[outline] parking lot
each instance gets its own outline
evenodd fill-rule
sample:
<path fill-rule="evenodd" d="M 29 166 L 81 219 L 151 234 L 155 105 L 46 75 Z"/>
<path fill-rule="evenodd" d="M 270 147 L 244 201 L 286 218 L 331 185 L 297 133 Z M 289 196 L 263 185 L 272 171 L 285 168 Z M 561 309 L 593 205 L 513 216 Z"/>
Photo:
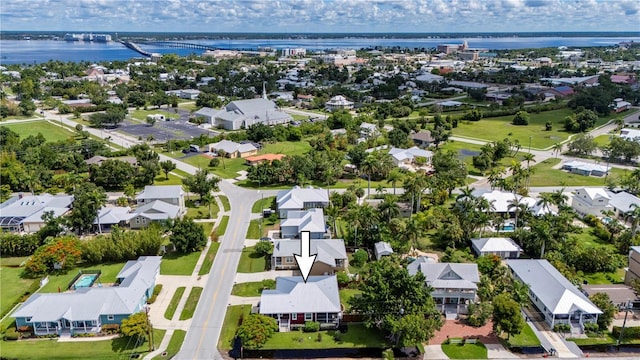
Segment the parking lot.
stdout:
<path fill-rule="evenodd" d="M 210 137 L 218 136 L 218 132 L 200 128 L 196 125 L 181 119 L 182 120 L 170 121 L 158 121 L 152 126 L 131 121 L 125 120 L 118 130 L 133 136 L 145 139 L 151 136 L 157 141 L 178 140 L 185 140 L 199 137 L 201 134 Z"/>

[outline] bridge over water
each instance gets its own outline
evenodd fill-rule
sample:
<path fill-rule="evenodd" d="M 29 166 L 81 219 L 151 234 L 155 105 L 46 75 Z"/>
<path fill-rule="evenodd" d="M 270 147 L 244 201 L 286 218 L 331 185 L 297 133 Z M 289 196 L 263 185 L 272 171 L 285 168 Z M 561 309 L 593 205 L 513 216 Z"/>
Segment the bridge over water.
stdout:
<path fill-rule="evenodd" d="M 206 45 L 190 43 L 186 42 L 168 41 L 145 41 L 144 44 L 146 44 L 164 47 L 173 48 L 184 48 L 188 49 L 207 50 L 217 50 L 218 48 Z"/>

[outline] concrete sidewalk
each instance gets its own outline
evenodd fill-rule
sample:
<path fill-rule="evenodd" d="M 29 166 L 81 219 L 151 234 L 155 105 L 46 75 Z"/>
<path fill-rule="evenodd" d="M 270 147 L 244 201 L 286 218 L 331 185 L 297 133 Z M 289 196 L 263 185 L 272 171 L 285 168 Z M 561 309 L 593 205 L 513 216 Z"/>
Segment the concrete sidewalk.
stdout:
<path fill-rule="evenodd" d="M 253 273 L 237 273 L 235 279 L 235 283 L 258 282 L 266 279 L 270 279 L 274 280 L 278 277 L 285 276 L 293 276 L 295 271 L 289 270 L 284 271 L 280 270 L 276 271 L 275 269 L 270 271 L 261 272 Z"/>
<path fill-rule="evenodd" d="M 229 304 L 230 306 L 237 305 L 257 305 L 260 300 L 260 297 L 244 297 L 231 295 L 229 299 Z"/>
<path fill-rule="evenodd" d="M 425 352 L 423 356 L 423 359 L 427 360 L 428 359 L 449 359 L 447 355 L 442 351 L 441 345 L 426 345 L 425 347 L 424 345 Z"/>

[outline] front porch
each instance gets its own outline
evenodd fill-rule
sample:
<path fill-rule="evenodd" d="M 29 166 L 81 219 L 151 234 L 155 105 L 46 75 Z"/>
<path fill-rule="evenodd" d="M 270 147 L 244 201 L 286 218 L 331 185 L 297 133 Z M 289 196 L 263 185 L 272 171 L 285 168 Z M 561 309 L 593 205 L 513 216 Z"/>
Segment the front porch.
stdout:
<path fill-rule="evenodd" d="M 72 322 L 65 319 L 62 319 L 56 322 L 42 322 L 34 323 L 33 330 L 35 335 L 39 336 L 44 335 L 50 335 L 55 334 L 59 335 L 68 334 L 71 336 L 78 334 L 92 333 L 97 334 L 101 332 L 101 322 L 93 320 L 81 321 L 74 321 Z"/>

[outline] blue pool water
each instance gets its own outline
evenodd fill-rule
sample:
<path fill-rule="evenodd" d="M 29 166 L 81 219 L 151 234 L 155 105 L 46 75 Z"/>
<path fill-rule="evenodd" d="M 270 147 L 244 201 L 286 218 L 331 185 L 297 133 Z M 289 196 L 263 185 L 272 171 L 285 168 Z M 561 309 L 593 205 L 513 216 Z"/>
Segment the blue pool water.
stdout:
<path fill-rule="evenodd" d="M 98 276 L 97 274 L 86 274 L 77 279 L 74 285 L 74 289 L 85 287 L 90 287 Z"/>
<path fill-rule="evenodd" d="M 506 231 L 513 231 L 515 230 L 515 226 L 513 225 L 507 225 L 503 227 L 503 230 Z"/>

